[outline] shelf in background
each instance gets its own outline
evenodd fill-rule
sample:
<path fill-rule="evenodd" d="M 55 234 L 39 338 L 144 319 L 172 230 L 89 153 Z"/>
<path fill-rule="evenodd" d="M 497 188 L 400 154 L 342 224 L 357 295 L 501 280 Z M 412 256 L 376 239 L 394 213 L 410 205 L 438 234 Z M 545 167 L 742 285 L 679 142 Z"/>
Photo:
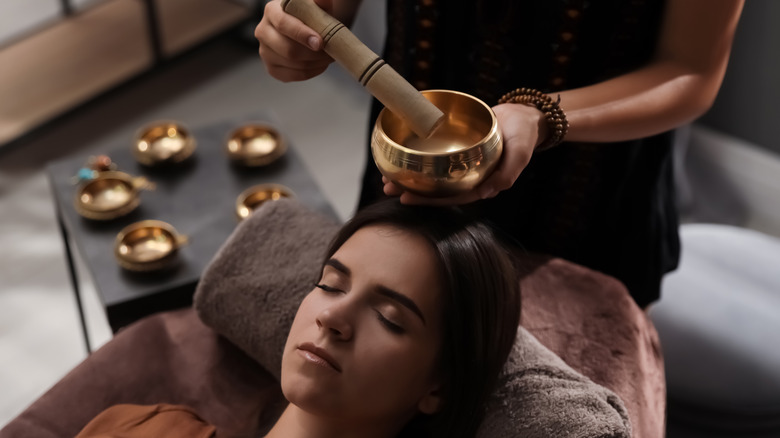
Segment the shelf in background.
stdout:
<path fill-rule="evenodd" d="M 174 56 L 199 43 L 222 32 L 226 29 L 236 25 L 249 16 L 249 8 L 233 1 L 227 0 L 157 0 L 160 25 L 163 56 Z"/>
<path fill-rule="evenodd" d="M 34 34 L 0 50 L 0 145 L 11 142 L 39 126 L 106 91 L 156 66 L 145 2 L 138 0 L 111 0 L 102 2 L 72 16 L 66 17 Z M 250 8 L 230 0 L 155 0 L 163 59 L 170 58 L 240 23 L 250 16 Z"/>
<path fill-rule="evenodd" d="M 93 96 L 151 67 L 153 62 L 146 26 L 143 3 L 133 0 L 115 0 L 61 21 L 0 51 L 0 97 L 0 144 L 8 142 Z"/>

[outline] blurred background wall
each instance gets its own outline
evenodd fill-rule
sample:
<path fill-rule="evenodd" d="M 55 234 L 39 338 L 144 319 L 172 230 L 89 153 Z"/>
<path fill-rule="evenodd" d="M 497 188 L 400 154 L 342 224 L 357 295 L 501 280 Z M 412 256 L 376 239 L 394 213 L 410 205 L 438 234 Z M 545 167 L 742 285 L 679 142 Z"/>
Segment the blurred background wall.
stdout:
<path fill-rule="evenodd" d="M 780 120 L 780 28 L 777 24 L 780 14 L 780 1 L 746 1 L 735 40 L 731 59 L 722 88 L 713 107 L 698 123 L 745 140 L 758 146 L 780 154 L 780 141 L 778 137 L 778 124 Z"/>

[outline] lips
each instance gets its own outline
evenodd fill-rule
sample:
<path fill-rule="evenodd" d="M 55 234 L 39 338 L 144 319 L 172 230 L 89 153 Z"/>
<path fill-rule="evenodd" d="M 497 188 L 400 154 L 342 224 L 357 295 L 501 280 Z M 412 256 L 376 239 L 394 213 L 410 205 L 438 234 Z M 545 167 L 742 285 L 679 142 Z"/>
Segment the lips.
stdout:
<path fill-rule="evenodd" d="M 337 361 L 325 350 L 311 343 L 304 343 L 298 346 L 298 352 L 307 360 L 318 365 L 331 368 L 338 372 L 341 372 L 341 368 Z"/>

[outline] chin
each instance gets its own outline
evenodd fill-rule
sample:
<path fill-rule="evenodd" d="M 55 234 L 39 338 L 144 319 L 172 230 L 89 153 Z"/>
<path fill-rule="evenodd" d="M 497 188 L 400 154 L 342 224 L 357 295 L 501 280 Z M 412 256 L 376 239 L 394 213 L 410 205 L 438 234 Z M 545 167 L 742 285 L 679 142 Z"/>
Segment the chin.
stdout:
<path fill-rule="evenodd" d="M 335 415 L 342 409 L 343 404 L 337 395 L 337 390 L 324 382 L 309 375 L 304 375 L 300 373 L 286 372 L 283 370 L 281 378 L 281 388 L 284 396 L 290 403 L 307 412 L 314 415 Z"/>

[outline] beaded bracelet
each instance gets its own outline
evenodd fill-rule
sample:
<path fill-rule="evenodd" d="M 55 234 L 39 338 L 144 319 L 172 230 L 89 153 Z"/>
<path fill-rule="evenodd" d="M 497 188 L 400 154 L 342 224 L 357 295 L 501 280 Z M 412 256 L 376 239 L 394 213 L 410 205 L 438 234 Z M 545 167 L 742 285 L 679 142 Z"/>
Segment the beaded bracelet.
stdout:
<path fill-rule="evenodd" d="M 499 104 L 508 103 L 517 103 L 535 107 L 544 114 L 545 121 L 549 128 L 551 135 L 534 149 L 538 151 L 543 151 L 559 144 L 562 142 L 568 130 L 569 125 L 564 112 L 560 107 L 560 94 L 555 102 L 547 95 L 538 90 L 527 88 L 518 88 L 506 94 L 499 99 Z"/>

